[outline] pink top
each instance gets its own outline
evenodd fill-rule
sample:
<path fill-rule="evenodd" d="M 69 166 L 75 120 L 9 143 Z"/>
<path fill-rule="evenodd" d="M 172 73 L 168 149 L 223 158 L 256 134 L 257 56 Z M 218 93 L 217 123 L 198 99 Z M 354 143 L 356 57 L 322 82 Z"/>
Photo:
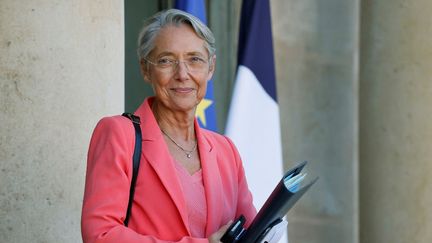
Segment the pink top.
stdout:
<path fill-rule="evenodd" d="M 202 171 L 201 169 L 192 175 L 177 161 L 175 163 L 178 174 L 181 184 L 187 208 L 188 214 L 190 232 L 192 237 L 202 238 L 206 238 L 205 231 L 206 227 L 207 215 L 207 206 L 204 187 L 202 177 Z"/>

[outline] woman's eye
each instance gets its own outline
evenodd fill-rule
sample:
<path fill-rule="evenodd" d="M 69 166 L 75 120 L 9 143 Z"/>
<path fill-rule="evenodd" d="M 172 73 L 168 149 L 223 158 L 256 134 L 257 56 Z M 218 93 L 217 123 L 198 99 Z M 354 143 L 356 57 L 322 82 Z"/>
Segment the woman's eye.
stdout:
<path fill-rule="evenodd" d="M 189 58 L 189 62 L 192 63 L 203 63 L 206 61 L 202 58 L 200 57 L 195 56 L 197 57 L 193 57 Z"/>
<path fill-rule="evenodd" d="M 159 59 L 157 63 L 160 65 L 172 65 L 170 64 L 174 63 L 174 61 L 170 59 L 166 58 L 163 58 Z"/>

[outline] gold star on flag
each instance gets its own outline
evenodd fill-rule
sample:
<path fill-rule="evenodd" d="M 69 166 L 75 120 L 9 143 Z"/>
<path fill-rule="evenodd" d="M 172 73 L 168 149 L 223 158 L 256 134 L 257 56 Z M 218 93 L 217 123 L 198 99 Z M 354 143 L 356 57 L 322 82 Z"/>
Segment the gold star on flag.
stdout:
<path fill-rule="evenodd" d="M 206 120 L 205 111 L 213 102 L 212 100 L 206 99 L 204 98 L 198 105 L 196 111 L 196 116 L 201 122 L 205 127 L 206 125 Z"/>

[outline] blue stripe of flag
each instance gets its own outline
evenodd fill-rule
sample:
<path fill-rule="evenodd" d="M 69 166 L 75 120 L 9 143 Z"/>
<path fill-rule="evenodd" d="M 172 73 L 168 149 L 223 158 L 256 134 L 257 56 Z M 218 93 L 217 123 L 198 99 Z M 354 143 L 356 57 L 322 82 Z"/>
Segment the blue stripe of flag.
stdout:
<path fill-rule="evenodd" d="M 238 65 L 243 65 L 249 68 L 255 75 L 267 93 L 277 102 L 275 70 L 274 65 L 273 48 L 271 24 L 270 5 L 268 0 L 244 0 L 242 6 L 239 38 L 238 57 Z"/>

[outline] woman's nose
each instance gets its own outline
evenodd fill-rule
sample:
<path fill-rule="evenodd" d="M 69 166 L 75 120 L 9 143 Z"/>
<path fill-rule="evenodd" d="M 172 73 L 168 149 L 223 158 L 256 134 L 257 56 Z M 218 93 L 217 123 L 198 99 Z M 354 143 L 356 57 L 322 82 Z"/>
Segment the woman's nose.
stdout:
<path fill-rule="evenodd" d="M 182 61 L 178 61 L 176 70 L 174 71 L 181 77 L 183 77 L 188 75 L 189 71 L 188 67 L 186 63 Z"/>

